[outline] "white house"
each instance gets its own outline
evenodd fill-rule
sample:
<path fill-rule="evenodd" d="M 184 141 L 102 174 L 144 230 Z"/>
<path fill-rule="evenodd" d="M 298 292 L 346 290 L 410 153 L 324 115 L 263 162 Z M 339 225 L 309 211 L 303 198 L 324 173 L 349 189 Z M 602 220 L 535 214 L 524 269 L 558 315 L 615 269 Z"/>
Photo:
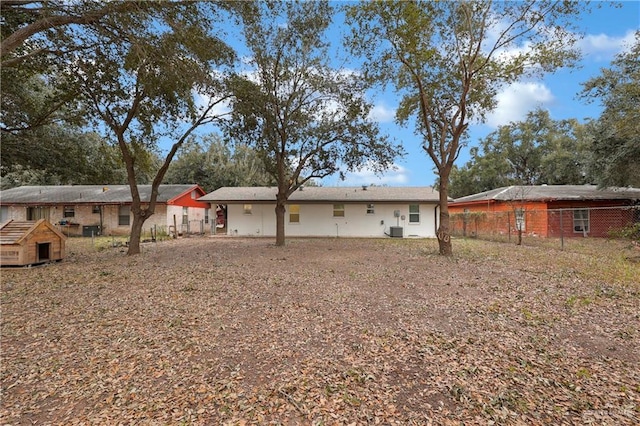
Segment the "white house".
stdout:
<path fill-rule="evenodd" d="M 301 187 L 290 196 L 286 206 L 285 231 L 286 236 L 349 237 L 435 237 L 437 225 L 439 192 L 431 187 L 397 187 L 364 186 L 360 187 Z M 276 218 L 275 211 L 277 187 L 223 187 L 200 198 L 199 200 L 226 207 L 226 231 L 227 235 L 248 236 L 276 236 Z"/>

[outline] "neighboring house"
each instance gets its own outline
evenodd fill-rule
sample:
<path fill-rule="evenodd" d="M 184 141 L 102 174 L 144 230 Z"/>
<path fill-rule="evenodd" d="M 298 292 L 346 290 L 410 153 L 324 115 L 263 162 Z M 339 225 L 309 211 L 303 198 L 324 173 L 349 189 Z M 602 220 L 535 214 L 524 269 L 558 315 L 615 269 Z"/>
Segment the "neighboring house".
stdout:
<path fill-rule="evenodd" d="M 290 236 L 349 237 L 374 237 L 395 236 L 435 237 L 436 233 L 436 222 L 439 194 L 436 190 L 430 187 L 399 187 L 363 186 L 361 187 L 301 187 L 290 196 L 286 206 L 285 221 L 285 235 Z M 275 210 L 277 189 L 273 187 L 223 187 L 204 196 L 199 200 L 209 202 L 214 206 L 223 206 L 226 213 L 226 231 L 227 235 L 250 236 L 276 236 L 276 219 Z"/>
<path fill-rule="evenodd" d="M 64 185 L 62 186 L 26 186 L 0 191 L 0 223 L 10 220 L 23 221 L 45 219 L 56 225 L 64 234 L 73 236 L 108 235 L 128 235 L 132 221 L 131 206 L 132 200 L 129 185 Z M 196 200 L 206 193 L 199 185 L 160 185 L 154 214 L 143 224 L 144 230 L 155 226 L 158 232 L 169 232 L 176 222 L 178 232 L 197 232 L 205 224 L 209 223 L 209 205 Z M 151 185 L 137 185 L 143 202 L 150 200 Z"/>
<path fill-rule="evenodd" d="M 455 234 L 471 235 L 492 232 L 503 234 L 517 232 L 519 226 L 525 234 L 546 237 L 584 237 L 588 236 L 599 237 L 608 236 L 610 230 L 624 227 L 640 220 L 640 188 L 611 188 L 599 189 L 594 185 L 540 185 L 538 186 L 513 186 L 500 188 L 459 198 L 449 203 L 451 226 Z"/>

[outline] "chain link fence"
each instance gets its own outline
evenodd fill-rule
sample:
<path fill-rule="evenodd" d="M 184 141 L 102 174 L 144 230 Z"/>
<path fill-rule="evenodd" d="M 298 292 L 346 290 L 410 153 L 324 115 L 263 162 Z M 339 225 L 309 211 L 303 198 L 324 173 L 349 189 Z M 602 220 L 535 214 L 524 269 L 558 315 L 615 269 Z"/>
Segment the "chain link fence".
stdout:
<path fill-rule="evenodd" d="M 586 238 L 622 239 L 626 238 L 635 239 L 640 238 L 640 206 L 620 206 L 616 207 L 566 208 L 543 210 L 528 210 L 524 208 L 514 208 L 508 211 L 486 212 L 469 212 L 450 214 L 450 226 L 452 235 L 456 237 L 475 238 L 521 244 L 540 244 L 556 246 L 563 249 L 573 244 L 578 244 Z"/>

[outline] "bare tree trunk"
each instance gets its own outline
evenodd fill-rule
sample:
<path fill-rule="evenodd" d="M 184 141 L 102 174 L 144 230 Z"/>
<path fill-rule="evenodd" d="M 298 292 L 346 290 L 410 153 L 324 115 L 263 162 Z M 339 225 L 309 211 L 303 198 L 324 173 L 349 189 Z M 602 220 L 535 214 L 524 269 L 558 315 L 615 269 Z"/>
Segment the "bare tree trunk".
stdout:
<path fill-rule="evenodd" d="M 140 253 L 140 245 L 142 229 L 143 225 L 146 220 L 147 216 L 142 214 L 138 211 L 139 212 L 134 212 L 133 218 L 133 222 L 131 228 L 130 238 L 128 250 L 126 255 L 134 255 Z"/>
<path fill-rule="evenodd" d="M 437 235 L 439 246 L 439 255 L 451 256 L 453 253 L 452 248 L 450 228 L 450 218 L 448 208 L 448 174 L 446 181 L 441 177 L 441 183 L 439 191 L 439 203 L 440 207 L 439 224 Z"/>
<path fill-rule="evenodd" d="M 275 211 L 276 215 L 276 246 L 285 246 L 285 211 L 286 213 L 285 205 L 283 200 L 278 199 L 276 205 Z"/>

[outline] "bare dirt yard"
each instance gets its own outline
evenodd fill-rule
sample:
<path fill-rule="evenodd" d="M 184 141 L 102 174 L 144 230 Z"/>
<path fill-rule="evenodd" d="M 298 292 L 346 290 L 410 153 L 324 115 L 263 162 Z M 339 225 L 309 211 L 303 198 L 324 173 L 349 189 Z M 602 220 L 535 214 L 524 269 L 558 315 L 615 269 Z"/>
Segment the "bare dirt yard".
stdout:
<path fill-rule="evenodd" d="M 230 425 L 261 424 L 304 425 L 473 425 L 634 425 L 640 423 L 640 266 L 625 243 L 599 240 L 591 253 L 478 241 L 455 240 L 453 258 L 438 257 L 435 240 L 289 239 L 285 247 L 275 247 L 272 240 L 205 237 L 146 244 L 141 256 L 127 257 L 121 248 L 92 245 L 89 239 L 69 239 L 67 258 L 62 262 L 38 267 L 1 270 L 1 423 L 15 425 L 51 424 Z"/>

